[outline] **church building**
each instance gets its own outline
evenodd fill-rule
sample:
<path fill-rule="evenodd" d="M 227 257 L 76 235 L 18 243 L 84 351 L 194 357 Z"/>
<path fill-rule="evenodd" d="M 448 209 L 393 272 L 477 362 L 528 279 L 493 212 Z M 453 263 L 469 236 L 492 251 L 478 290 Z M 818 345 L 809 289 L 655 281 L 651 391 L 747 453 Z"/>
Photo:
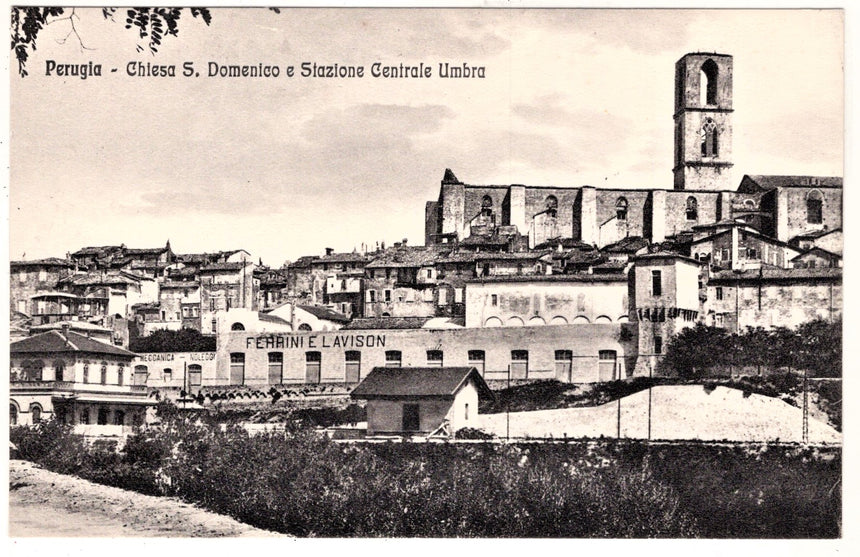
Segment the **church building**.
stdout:
<path fill-rule="evenodd" d="M 475 185 L 463 183 L 449 168 L 444 173 L 438 199 L 425 204 L 425 245 L 460 242 L 477 235 L 488 235 L 498 228 L 514 229 L 534 247 L 552 239 L 570 239 L 602 248 L 628 237 L 643 237 L 654 243 L 661 243 L 693 230 L 697 226 L 737 219 L 753 226 L 765 234 L 787 244 L 797 236 L 842 228 L 842 177 L 745 175 L 738 186 L 731 183 L 733 123 L 732 84 L 733 60 L 731 55 L 698 52 L 685 55 L 676 64 L 673 188 L 598 188 L 588 185 L 577 186 Z"/>

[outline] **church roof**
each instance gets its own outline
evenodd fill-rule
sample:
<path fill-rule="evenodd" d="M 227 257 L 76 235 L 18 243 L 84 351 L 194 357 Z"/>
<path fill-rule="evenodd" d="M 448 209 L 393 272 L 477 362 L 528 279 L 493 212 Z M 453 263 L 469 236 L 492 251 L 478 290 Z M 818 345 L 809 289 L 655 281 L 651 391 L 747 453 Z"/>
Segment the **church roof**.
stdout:
<path fill-rule="evenodd" d="M 450 168 L 446 168 L 442 181 L 443 184 L 460 184 L 463 183 L 459 181 Z"/>
<path fill-rule="evenodd" d="M 839 188 L 843 187 L 843 177 L 829 177 L 798 175 L 745 175 L 742 180 L 740 185 L 738 191 L 743 191 L 751 186 L 755 189 L 762 190 L 770 190 L 781 187 L 808 187 Z"/>

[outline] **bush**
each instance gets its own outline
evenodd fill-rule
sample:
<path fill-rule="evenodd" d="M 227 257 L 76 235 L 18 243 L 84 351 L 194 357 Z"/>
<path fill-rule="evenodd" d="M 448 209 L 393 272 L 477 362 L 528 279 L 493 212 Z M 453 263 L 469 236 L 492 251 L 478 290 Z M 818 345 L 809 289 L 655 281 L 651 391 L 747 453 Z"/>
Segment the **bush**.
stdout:
<path fill-rule="evenodd" d="M 122 452 L 107 444 L 86 445 L 58 426 L 13 429 L 12 440 L 48 469 L 65 468 L 93 480 L 149 493 L 175 495 L 187 501 L 259 527 L 299 536 L 472 537 L 827 537 L 838 536 L 842 493 L 834 487 L 841 476 L 841 457 L 837 449 L 825 459 L 808 450 L 771 449 L 751 452 L 748 448 L 698 445 L 654 445 L 632 442 L 602 442 L 554 444 L 430 443 L 339 444 L 293 423 L 285 431 L 251 436 L 242 428 L 200 424 L 178 415 L 128 438 Z M 476 430 L 460 430 L 461 435 L 474 435 Z"/>
<path fill-rule="evenodd" d="M 72 426 L 63 424 L 55 420 L 51 420 L 34 426 L 22 426 L 11 428 L 10 433 L 10 441 L 18 447 L 18 458 L 38 463 L 54 472 L 70 474 L 78 474 L 82 468 L 87 452 L 83 437 L 72 434 Z"/>
<path fill-rule="evenodd" d="M 494 438 L 494 436 L 483 431 L 479 429 L 465 427 L 460 429 L 455 432 L 455 439 L 474 440 L 489 440 Z"/>

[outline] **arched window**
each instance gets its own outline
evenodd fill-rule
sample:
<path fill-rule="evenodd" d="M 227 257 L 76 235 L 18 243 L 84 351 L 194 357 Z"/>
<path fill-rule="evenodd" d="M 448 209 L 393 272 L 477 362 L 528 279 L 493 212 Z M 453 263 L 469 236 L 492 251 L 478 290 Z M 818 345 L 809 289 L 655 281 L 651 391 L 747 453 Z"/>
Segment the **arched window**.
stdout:
<path fill-rule="evenodd" d="M 819 190 L 812 190 L 807 195 L 807 222 L 810 224 L 821 224 L 823 221 L 823 197 Z"/>
<path fill-rule="evenodd" d="M 686 199 L 686 220 L 698 220 L 697 201 L 695 197 L 691 196 Z"/>
<path fill-rule="evenodd" d="M 64 381 L 65 363 L 63 360 L 56 360 L 53 362 L 54 372 L 54 381 Z"/>
<path fill-rule="evenodd" d="M 124 384 L 124 379 L 125 365 L 123 362 L 119 362 L 121 363 L 118 363 L 117 376 L 117 385 L 121 385 L 120 386 Z"/>
<path fill-rule="evenodd" d="M 245 329 L 244 325 L 241 323 L 237 322 L 232 324 L 231 329 L 233 331 L 244 331 Z"/>
<path fill-rule="evenodd" d="M 718 145 L 718 132 L 717 125 L 711 118 L 707 118 L 702 128 L 701 135 L 701 152 L 703 157 L 717 157 L 719 152 Z"/>
<path fill-rule="evenodd" d="M 143 365 L 138 365 L 134 367 L 133 384 L 138 386 L 142 385 L 146 385 L 148 377 L 148 370 L 147 366 Z"/>
<path fill-rule="evenodd" d="M 89 381 L 89 362 L 85 362 L 83 366 L 83 375 L 82 379 L 83 383 L 88 383 Z"/>
<path fill-rule="evenodd" d="M 312 331 L 312 327 L 308 324 L 306 323 L 302 323 L 298 328 L 299 331 Z"/>
<path fill-rule="evenodd" d="M 10 426 L 18 425 L 18 408 L 14 403 L 10 403 Z"/>
<path fill-rule="evenodd" d="M 480 211 L 481 216 L 491 216 L 493 213 L 493 202 L 492 198 L 488 195 L 484 195 L 481 202 L 481 213 Z"/>
<path fill-rule="evenodd" d="M 755 201 L 751 199 L 745 199 L 743 203 L 745 209 L 748 210 L 754 210 L 756 205 L 755 206 Z"/>
<path fill-rule="evenodd" d="M 700 102 L 702 106 L 707 105 L 717 105 L 717 99 L 718 66 L 713 60 L 709 59 L 702 64 L 700 75 Z"/>
<path fill-rule="evenodd" d="M 102 361 L 104 362 L 101 362 L 100 373 L 100 382 L 103 386 L 107 384 L 107 362 Z"/>
<path fill-rule="evenodd" d="M 557 214 L 558 202 L 557 198 L 553 195 L 549 195 L 545 201 L 545 205 L 547 213 L 551 216 L 555 217 Z"/>
<path fill-rule="evenodd" d="M 202 385 L 202 366 L 198 364 L 192 364 L 188 366 L 188 370 L 189 386 L 194 387 L 198 387 Z"/>
<path fill-rule="evenodd" d="M 627 220 L 628 203 L 625 197 L 619 197 L 616 203 L 616 216 L 617 220 Z"/>
<path fill-rule="evenodd" d="M 30 405 L 31 423 L 35 425 L 41 422 L 42 410 L 41 406 L 36 403 Z"/>

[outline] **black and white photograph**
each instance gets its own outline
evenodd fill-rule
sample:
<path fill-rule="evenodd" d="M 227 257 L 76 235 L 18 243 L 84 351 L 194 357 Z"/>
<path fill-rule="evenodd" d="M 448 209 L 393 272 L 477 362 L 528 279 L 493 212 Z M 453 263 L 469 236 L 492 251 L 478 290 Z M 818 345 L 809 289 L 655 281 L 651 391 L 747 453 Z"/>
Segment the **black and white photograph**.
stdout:
<path fill-rule="evenodd" d="M 8 149 L 9 443 L 8 543 L 20 555 L 33 546 L 65 555 L 87 538 L 298 538 L 815 540 L 815 553 L 838 551 L 843 540 L 843 190 L 846 100 L 845 9 L 582 9 L 501 4 L 493 7 L 10 7 Z M 28 546 L 36 538 L 54 538 L 51 545 Z"/>

